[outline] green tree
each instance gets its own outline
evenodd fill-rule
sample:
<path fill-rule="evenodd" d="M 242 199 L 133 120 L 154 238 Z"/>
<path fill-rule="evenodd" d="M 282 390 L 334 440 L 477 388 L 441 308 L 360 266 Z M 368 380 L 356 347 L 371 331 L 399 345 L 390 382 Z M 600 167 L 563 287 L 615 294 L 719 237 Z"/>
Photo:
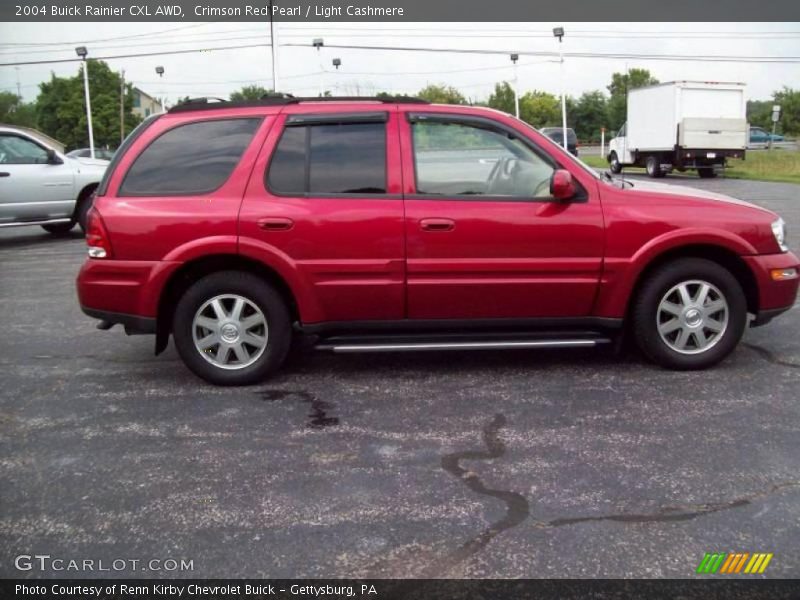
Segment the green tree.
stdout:
<path fill-rule="evenodd" d="M 488 99 L 488 106 L 495 109 L 511 114 L 515 114 L 515 96 L 513 87 L 507 82 L 503 80 L 503 82 L 495 84 L 495 89 Z"/>
<path fill-rule="evenodd" d="M 85 107 L 82 69 L 87 65 L 90 85 L 94 141 L 96 146 L 116 147 L 120 141 L 120 94 L 121 80 L 120 75 L 112 71 L 104 61 L 90 60 L 81 65 L 81 70 L 75 77 L 58 77 L 52 73 L 50 81 L 40 84 L 40 93 L 37 99 L 37 118 L 39 128 L 45 133 L 61 141 L 69 148 L 85 147 L 89 145 L 87 120 Z M 125 131 L 130 132 L 141 120 L 131 112 L 133 100 L 133 85 L 127 83 L 123 106 L 125 125 Z"/>
<path fill-rule="evenodd" d="M 230 101 L 236 101 L 259 100 L 264 96 L 273 92 L 259 85 L 249 85 L 242 87 L 240 90 L 230 93 Z"/>
<path fill-rule="evenodd" d="M 579 140 L 586 141 L 599 141 L 601 127 L 607 126 L 607 106 L 608 100 L 602 91 L 597 90 L 583 93 L 573 104 L 572 108 L 568 113 L 568 118 L 574 129 Z"/>
<path fill-rule="evenodd" d="M 659 83 L 657 79 L 650 74 L 649 70 L 634 68 L 625 73 L 613 73 L 611 83 L 607 88 L 610 94 L 610 98 L 608 102 L 608 128 L 614 132 L 621 127 L 626 120 L 627 116 L 627 94 L 629 90 Z"/>
<path fill-rule="evenodd" d="M 781 105 L 781 112 L 778 124 L 781 128 L 783 133 L 791 135 L 796 135 L 800 134 L 800 91 L 785 86 L 781 91 L 776 91 L 773 96 L 774 104 Z"/>
<path fill-rule="evenodd" d="M 36 127 L 36 109 L 34 103 L 24 103 L 21 97 L 15 94 L 8 92 L 0 92 L 0 123 L 30 127 Z"/>
<path fill-rule="evenodd" d="M 455 88 L 451 86 L 430 84 L 421 90 L 417 95 L 420 98 L 432 103 L 449 104 L 467 104 L 466 98 Z"/>
<path fill-rule="evenodd" d="M 561 122 L 561 110 L 560 99 L 549 93 L 535 90 L 527 92 L 520 97 L 520 118 L 528 123 L 537 129 L 548 126 L 558 126 Z"/>
<path fill-rule="evenodd" d="M 753 126 L 759 126 L 767 129 L 771 128 L 771 119 L 772 107 L 774 103 L 772 100 L 748 100 L 746 112 L 748 122 Z"/>

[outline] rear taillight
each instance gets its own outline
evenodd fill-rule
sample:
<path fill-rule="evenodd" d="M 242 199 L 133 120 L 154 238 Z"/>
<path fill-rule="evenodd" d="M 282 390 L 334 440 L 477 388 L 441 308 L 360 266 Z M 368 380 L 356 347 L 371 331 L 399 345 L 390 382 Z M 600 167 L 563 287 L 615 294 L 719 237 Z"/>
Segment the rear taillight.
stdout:
<path fill-rule="evenodd" d="M 88 247 L 88 255 L 92 258 L 112 258 L 112 249 L 106 228 L 102 219 L 98 211 L 93 207 L 89 212 L 87 218 L 87 223 L 86 240 Z"/>

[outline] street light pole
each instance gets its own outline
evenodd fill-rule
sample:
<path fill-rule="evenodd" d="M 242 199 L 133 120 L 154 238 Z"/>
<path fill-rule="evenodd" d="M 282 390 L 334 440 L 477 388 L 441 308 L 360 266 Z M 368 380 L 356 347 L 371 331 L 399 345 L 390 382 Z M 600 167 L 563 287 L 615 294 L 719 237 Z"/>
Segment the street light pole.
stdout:
<path fill-rule="evenodd" d="M 519 56 L 517 53 L 512 53 L 510 57 L 513 64 L 514 74 L 514 90 L 515 110 L 515 114 L 516 118 L 520 119 L 519 98 L 519 91 L 518 76 L 517 63 Z"/>
<path fill-rule="evenodd" d="M 317 50 L 320 68 L 319 81 L 319 97 L 321 98 L 323 95 L 323 90 L 324 66 L 322 63 L 321 53 L 321 49 L 324 45 L 324 40 L 321 38 L 314 38 L 312 44 Z"/>
<path fill-rule="evenodd" d="M 159 75 L 160 79 L 163 79 L 163 75 L 165 71 L 163 66 L 157 66 L 155 69 L 156 73 Z M 161 98 L 160 100 L 162 113 L 166 112 L 165 109 L 164 93 L 162 89 L 161 94 Z"/>
<path fill-rule="evenodd" d="M 85 100 L 88 128 L 90 151 L 90 156 L 93 160 L 95 157 L 95 149 L 94 144 L 92 120 L 90 96 L 88 73 L 88 63 L 86 58 L 88 54 L 88 49 L 84 46 L 80 46 L 75 49 L 76 53 L 81 59 L 83 63 L 83 72 Z"/>
<path fill-rule="evenodd" d="M 331 61 L 337 72 L 338 72 L 339 69 L 341 65 L 341 59 L 339 58 L 335 58 Z M 338 75 L 337 77 L 337 81 L 334 85 L 334 94 L 338 94 L 339 92 L 338 87 L 339 89 L 338 80 Z"/>
<path fill-rule="evenodd" d="M 559 39 L 559 54 L 561 86 L 561 99 L 562 121 L 562 144 L 565 150 L 568 150 L 567 129 L 566 100 L 565 91 L 565 81 L 562 39 L 564 35 L 564 31 L 563 27 L 558 27 L 553 29 L 553 35 Z"/>

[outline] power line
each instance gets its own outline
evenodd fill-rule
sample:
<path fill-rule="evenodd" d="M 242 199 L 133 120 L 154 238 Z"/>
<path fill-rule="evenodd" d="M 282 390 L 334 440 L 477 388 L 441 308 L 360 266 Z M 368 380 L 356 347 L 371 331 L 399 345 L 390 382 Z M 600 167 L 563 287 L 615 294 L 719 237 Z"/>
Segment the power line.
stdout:
<path fill-rule="evenodd" d="M 569 58 L 615 59 L 656 60 L 673 61 L 770 63 L 800 63 L 800 56 L 765 56 L 665 55 L 634 53 L 612 53 L 570 52 L 563 55 Z M 512 51 L 524 56 L 557 57 L 559 53 L 546 51 L 528 51 L 415 47 L 327 44 L 327 48 L 382 51 L 395 51 L 497 55 L 509 55 Z M 114 55 L 91 57 L 95 60 L 107 60 L 185 54 L 191 53 L 232 50 L 265 47 L 270 47 L 269 43 L 187 49 L 142 53 Z M 0 63 L 0 67 L 7 66 L 18 66 L 80 62 L 80 57 L 65 59 L 56 59 Z M 285 43 L 281 47 L 314 47 L 310 44 Z"/>
<path fill-rule="evenodd" d="M 709 55 L 704 56 L 696 55 L 666 55 L 635 53 L 620 53 L 566 52 L 562 56 L 572 58 L 591 58 L 655 60 L 678 61 L 723 62 L 780 63 L 795 63 L 800 62 L 800 56 L 783 57 L 779 56 L 731 56 Z M 559 57 L 558 52 L 542 51 L 532 51 L 438 48 L 387 46 L 351 45 L 325 44 L 327 48 L 387 51 L 425 52 L 498 55 L 508 55 L 513 52 L 521 55 Z M 285 43 L 280 46 L 307 47 L 312 47 L 310 44 Z"/>

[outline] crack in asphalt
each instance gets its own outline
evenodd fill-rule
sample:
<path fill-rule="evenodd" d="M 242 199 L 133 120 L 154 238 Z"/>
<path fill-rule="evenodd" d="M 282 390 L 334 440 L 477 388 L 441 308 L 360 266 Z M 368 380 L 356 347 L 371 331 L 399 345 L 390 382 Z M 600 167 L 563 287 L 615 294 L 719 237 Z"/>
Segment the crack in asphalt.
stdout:
<path fill-rule="evenodd" d="M 313 394 L 304 390 L 290 390 L 269 389 L 258 392 L 264 401 L 277 401 L 285 399 L 292 396 L 296 396 L 304 403 L 310 404 L 311 410 L 308 415 L 309 420 L 307 426 L 313 429 L 320 429 L 331 426 L 335 426 L 339 424 L 339 417 L 329 417 L 327 412 L 335 407 L 332 404 L 318 398 Z"/>
<path fill-rule="evenodd" d="M 754 351 L 766 361 L 779 366 L 783 366 L 791 368 L 800 368 L 800 364 L 784 360 L 777 357 L 772 351 L 752 343 L 743 343 L 744 346 Z"/>
<path fill-rule="evenodd" d="M 750 505 L 755 501 L 789 488 L 800 487 L 800 481 L 792 481 L 772 485 L 768 489 L 741 497 L 727 502 L 686 505 L 671 507 L 665 507 L 655 513 L 647 514 L 620 514 L 567 518 L 560 518 L 549 521 L 536 521 L 535 526 L 539 528 L 551 528 L 588 522 L 607 521 L 613 521 L 629 523 L 654 522 L 687 521 L 705 515 Z"/>
<path fill-rule="evenodd" d="M 462 460 L 489 460 L 499 458 L 505 454 L 506 448 L 500 436 L 500 429 L 506 425 L 506 417 L 497 413 L 483 429 L 483 441 L 488 451 L 473 450 L 451 453 L 442 457 L 441 464 L 444 470 L 462 481 L 475 493 L 499 499 L 507 505 L 506 514 L 487 529 L 414 575 L 415 579 L 430 579 L 441 576 L 483 549 L 499 534 L 524 522 L 530 515 L 529 501 L 521 494 L 506 490 L 500 490 L 487 487 L 477 474 L 460 466 Z M 626 523 L 668 522 L 687 521 L 706 515 L 750 505 L 756 501 L 786 489 L 800 487 L 800 481 L 790 481 L 771 485 L 767 489 L 724 502 L 667 506 L 654 513 L 630 513 L 577 517 L 562 517 L 548 521 L 534 520 L 534 527 L 541 529 L 546 529 L 592 522 L 608 521 Z M 401 597 L 405 597 L 413 591 L 418 591 L 418 585 L 410 582 L 399 586 L 393 591 Z M 389 565 L 383 564 L 384 574 Z"/>

